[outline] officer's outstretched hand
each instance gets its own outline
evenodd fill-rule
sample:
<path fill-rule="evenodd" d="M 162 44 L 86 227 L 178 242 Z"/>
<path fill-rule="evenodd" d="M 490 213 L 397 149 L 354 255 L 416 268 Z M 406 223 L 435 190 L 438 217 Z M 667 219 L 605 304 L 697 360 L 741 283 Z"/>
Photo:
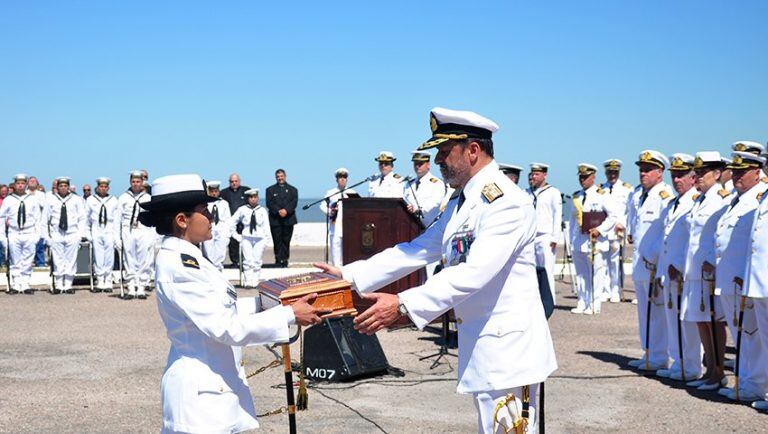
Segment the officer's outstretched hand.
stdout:
<path fill-rule="evenodd" d="M 317 297 L 317 293 L 313 293 L 303 297 L 292 304 L 296 325 L 305 326 L 316 324 L 321 321 L 321 316 L 333 312 L 329 309 L 321 309 L 313 307 L 312 304 Z"/>
<path fill-rule="evenodd" d="M 364 334 L 371 335 L 384 328 L 392 324 L 401 317 L 400 313 L 398 309 L 399 299 L 397 295 L 385 293 L 372 293 L 360 295 L 362 298 L 374 302 L 374 304 L 354 319 L 355 329 Z"/>
<path fill-rule="evenodd" d="M 335 276 L 340 278 L 344 277 L 342 275 L 341 269 L 330 264 L 324 263 L 313 263 L 313 266 L 320 269 L 324 272 Z"/>

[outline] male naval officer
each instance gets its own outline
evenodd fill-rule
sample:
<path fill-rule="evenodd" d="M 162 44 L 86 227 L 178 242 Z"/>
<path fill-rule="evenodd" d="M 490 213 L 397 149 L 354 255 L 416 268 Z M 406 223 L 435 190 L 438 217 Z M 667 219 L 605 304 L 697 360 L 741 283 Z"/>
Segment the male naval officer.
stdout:
<path fill-rule="evenodd" d="M 523 169 L 519 166 L 501 163 L 499 163 L 500 170 L 511 180 L 516 184 L 519 184 L 520 175 Z"/>
<path fill-rule="evenodd" d="M 432 223 L 437 217 L 440 211 L 440 205 L 447 192 L 446 184 L 430 172 L 430 165 L 431 153 L 424 151 L 412 151 L 412 159 L 414 170 L 416 177 L 404 182 L 403 193 L 404 199 L 408 205 L 408 211 L 417 216 L 425 227 Z"/>
<path fill-rule="evenodd" d="M 557 244 L 562 234 L 562 195 L 559 190 L 547 183 L 549 165 L 541 163 L 530 163 L 529 186 L 527 191 L 533 203 L 535 209 L 537 225 L 536 244 L 536 256 L 537 266 L 543 267 L 546 271 L 553 301 L 556 300 L 555 291 L 554 272 Z"/>
<path fill-rule="evenodd" d="M 733 152 L 744 152 L 752 154 L 759 156 L 763 156 L 766 151 L 765 146 L 760 143 L 753 141 L 739 140 L 741 141 L 734 142 L 731 147 Z M 761 167 L 760 173 L 761 181 L 768 182 L 768 178 L 766 176 L 766 172 L 765 167 Z"/>
<path fill-rule="evenodd" d="M 34 294 L 28 284 L 31 277 L 36 246 L 43 232 L 42 201 L 33 197 L 25 191 L 27 184 L 27 174 L 16 174 L 13 179 L 12 192 L 4 199 L 0 208 L 0 222 L 4 223 L 0 237 L 6 238 L 4 244 L 8 246 L 9 254 L 7 258 L 11 279 L 11 287 L 7 289 L 9 294 Z"/>
<path fill-rule="evenodd" d="M 430 116 L 432 137 L 418 148 L 422 150 L 439 147 L 435 159 L 446 183 L 460 191 L 449 203 L 441 218 L 413 241 L 399 244 L 363 261 L 356 261 L 339 269 L 325 264 L 316 264 L 321 268 L 354 283 L 356 290 L 375 304 L 356 318 L 356 329 L 371 334 L 407 315 L 420 330 L 449 309 L 455 309 L 459 333 L 458 393 L 473 394 L 478 414 L 478 432 L 493 433 L 496 406 L 508 402 L 520 410 L 523 387 L 543 382 L 556 368 L 555 355 L 538 288 L 535 255 L 536 220 L 531 202 L 527 195 L 501 172 L 493 157 L 492 133 L 499 129 L 494 122 L 473 112 L 434 108 Z M 428 279 L 425 284 L 394 295 L 374 291 L 440 258 L 446 268 Z M 528 425 L 530 432 L 535 432 L 533 411 Z M 535 401 L 534 387 L 530 399 L 533 408 Z"/>
<path fill-rule="evenodd" d="M 391 151 L 381 151 L 374 160 L 378 162 L 379 175 L 373 180 L 369 182 L 368 192 L 369 197 L 392 198 L 403 198 L 403 178 L 398 174 L 394 173 L 394 163 L 396 159 Z"/>
<path fill-rule="evenodd" d="M 623 272 L 623 247 L 626 235 L 628 199 L 634 187 L 620 179 L 620 173 L 623 162 L 618 159 L 610 159 L 603 162 L 604 172 L 607 180 L 600 186 L 610 196 L 617 214 L 617 221 L 613 229 L 607 234 L 610 245 L 608 265 L 608 271 L 610 282 L 607 293 L 602 295 L 603 301 L 607 300 L 613 303 L 621 302 L 621 291 Z"/>
<path fill-rule="evenodd" d="M 338 267 L 343 264 L 342 250 L 343 240 L 343 229 L 342 225 L 343 215 L 343 204 L 342 199 L 348 198 L 352 194 L 357 195 L 356 191 L 352 189 L 347 189 L 347 185 L 349 174 L 348 170 L 342 167 L 337 169 L 334 174 L 337 186 L 327 191 L 325 195 L 328 199 L 320 203 L 320 209 L 327 216 L 328 222 L 328 238 L 330 246 L 329 251 L 331 264 Z"/>

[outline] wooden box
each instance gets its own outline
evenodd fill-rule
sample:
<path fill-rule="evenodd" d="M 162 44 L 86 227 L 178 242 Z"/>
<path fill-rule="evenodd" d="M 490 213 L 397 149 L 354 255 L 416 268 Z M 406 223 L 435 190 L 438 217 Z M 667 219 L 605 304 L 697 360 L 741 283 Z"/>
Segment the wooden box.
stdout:
<path fill-rule="evenodd" d="M 319 295 L 312 304 L 316 308 L 329 309 L 333 312 L 321 316 L 325 318 L 349 315 L 356 315 L 357 311 L 354 306 L 350 282 L 338 278 L 329 274 L 318 272 L 314 272 L 263 281 L 258 286 L 262 307 L 266 309 L 282 304 L 289 305 L 308 294 L 316 293 Z"/>

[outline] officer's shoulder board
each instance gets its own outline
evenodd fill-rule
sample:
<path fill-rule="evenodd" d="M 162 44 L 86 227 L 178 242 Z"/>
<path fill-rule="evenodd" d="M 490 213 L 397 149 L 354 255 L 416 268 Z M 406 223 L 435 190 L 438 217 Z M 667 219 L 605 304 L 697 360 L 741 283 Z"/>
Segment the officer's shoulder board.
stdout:
<path fill-rule="evenodd" d="M 504 195 L 503 191 L 500 189 L 496 183 L 491 182 L 485 185 L 482 190 L 482 194 L 485 199 L 490 203 L 494 202 L 495 200 Z"/>
<path fill-rule="evenodd" d="M 583 190 L 578 190 L 572 193 L 572 195 L 573 197 L 581 195 L 582 191 Z"/>
<path fill-rule="evenodd" d="M 702 195 L 700 194 L 695 194 L 692 196 L 692 200 L 695 201 Z"/>
<path fill-rule="evenodd" d="M 628 189 L 632 189 L 633 188 L 632 185 L 626 182 L 625 183 L 624 181 L 623 186 Z"/>
<path fill-rule="evenodd" d="M 728 190 L 724 189 L 720 189 L 718 192 L 719 195 L 723 198 L 725 198 L 730 195 L 730 192 Z"/>
<path fill-rule="evenodd" d="M 669 192 L 665 190 L 661 190 L 659 193 L 659 197 L 660 196 L 662 200 L 665 200 L 670 197 L 670 193 Z"/>
<path fill-rule="evenodd" d="M 198 262 L 196 258 L 192 256 L 187 254 L 181 253 L 180 255 L 183 266 L 196 269 L 200 269 L 199 263 Z"/>
<path fill-rule="evenodd" d="M 597 193 L 602 195 L 603 193 L 604 195 L 605 191 L 603 188 L 599 187 L 597 189 Z"/>
<path fill-rule="evenodd" d="M 764 183 L 768 183 L 768 176 L 764 177 L 763 177 L 759 180 Z"/>
<path fill-rule="evenodd" d="M 437 178 L 433 177 L 431 179 L 430 177 L 430 182 L 435 183 L 439 181 Z"/>
<path fill-rule="evenodd" d="M 394 174 L 393 176 L 395 179 L 399 179 L 402 177 L 398 174 Z"/>
<path fill-rule="evenodd" d="M 764 194 L 764 192 L 760 192 L 757 195 L 757 199 L 759 203 L 761 201 Z"/>

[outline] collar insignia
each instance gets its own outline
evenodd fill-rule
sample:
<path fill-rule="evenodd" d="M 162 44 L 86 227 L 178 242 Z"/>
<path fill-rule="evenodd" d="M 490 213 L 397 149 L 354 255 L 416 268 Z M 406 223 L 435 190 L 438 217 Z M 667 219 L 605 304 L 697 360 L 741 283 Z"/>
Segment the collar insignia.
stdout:
<path fill-rule="evenodd" d="M 200 269 L 199 263 L 198 262 L 196 258 L 190 255 L 182 253 L 180 256 L 181 257 L 181 261 L 184 267 L 187 267 L 196 269 Z"/>

